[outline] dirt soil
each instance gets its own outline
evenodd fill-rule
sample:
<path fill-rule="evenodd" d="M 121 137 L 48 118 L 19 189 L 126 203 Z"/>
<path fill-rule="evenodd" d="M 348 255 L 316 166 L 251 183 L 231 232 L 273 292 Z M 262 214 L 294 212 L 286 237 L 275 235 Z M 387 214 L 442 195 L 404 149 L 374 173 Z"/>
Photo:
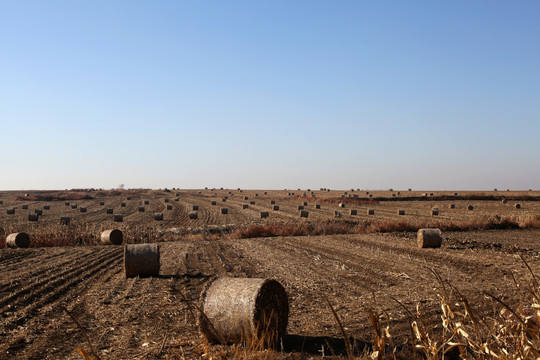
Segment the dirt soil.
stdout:
<path fill-rule="evenodd" d="M 326 301 L 330 301 L 341 318 L 348 336 L 353 338 L 357 353 L 372 342 L 373 334 L 365 309 L 388 314 L 390 330 L 402 359 L 412 356 L 405 343 L 409 333 L 406 312 L 392 297 L 414 312 L 418 303 L 422 306 L 426 323 L 436 331 L 440 326 L 440 304 L 436 293 L 441 289 L 432 271 L 456 286 L 476 310 L 484 314 L 491 314 L 500 308 L 484 297 L 483 291 L 494 294 L 513 305 L 525 290 L 514 283 L 514 277 L 521 286 L 531 277 L 519 255 L 524 256 L 535 273 L 540 275 L 540 230 L 507 230 L 498 231 L 445 233 L 442 249 L 417 249 L 416 234 L 411 233 L 209 240 L 197 239 L 161 243 L 161 271 L 159 277 L 126 279 L 123 270 L 123 246 L 95 246 L 7 249 L 0 249 L 0 359 L 81 359 L 77 346 L 90 350 L 85 333 L 101 359 L 163 359 L 200 358 L 206 350 L 203 339 L 198 332 L 195 319 L 183 297 L 197 304 L 201 290 L 213 277 L 220 276 L 273 278 L 281 282 L 289 293 L 290 311 L 288 334 L 274 355 L 285 358 L 308 358 L 334 354 L 345 356 L 342 337 Z M 230 346 L 209 346 L 210 352 L 232 351 Z"/>

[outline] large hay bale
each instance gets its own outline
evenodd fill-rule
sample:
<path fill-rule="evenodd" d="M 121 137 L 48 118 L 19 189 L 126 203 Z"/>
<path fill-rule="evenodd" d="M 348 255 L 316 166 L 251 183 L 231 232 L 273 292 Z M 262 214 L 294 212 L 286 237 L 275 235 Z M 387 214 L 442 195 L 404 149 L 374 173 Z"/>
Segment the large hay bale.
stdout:
<path fill-rule="evenodd" d="M 114 214 L 113 217 L 113 221 L 116 222 L 123 222 L 123 214 Z"/>
<path fill-rule="evenodd" d="M 417 235 L 417 244 L 419 248 L 440 248 L 442 243 L 442 238 L 440 229 L 436 228 L 428 228 L 424 229 L 419 229 Z"/>
<path fill-rule="evenodd" d="M 201 293 L 201 306 L 202 312 L 199 316 L 198 326 L 200 331 L 209 342 L 225 344 L 256 340 L 262 341 L 266 346 L 274 346 L 285 336 L 288 322 L 289 308 L 287 293 L 281 284 L 275 280 L 251 278 L 221 278 L 214 281 L 205 289 Z"/>
<path fill-rule="evenodd" d="M 357 210 L 355 209 L 350 209 L 349 214 L 353 216 L 356 215 L 357 215 Z"/>
<path fill-rule="evenodd" d="M 160 249 L 158 244 L 131 244 L 129 245 L 125 245 L 124 250 L 124 262 L 125 276 L 128 278 L 132 277 L 155 276 L 159 276 L 160 264 Z"/>
<path fill-rule="evenodd" d="M 375 214 L 375 210 L 373 209 L 368 209 L 367 212 L 368 215 L 373 215 Z"/>
<path fill-rule="evenodd" d="M 307 218 L 309 215 L 309 211 L 307 210 L 301 210 L 300 213 L 300 217 L 302 217 Z"/>
<path fill-rule="evenodd" d="M 164 213 L 155 213 L 154 216 L 154 220 L 158 221 L 162 221 L 164 217 L 163 214 Z"/>
<path fill-rule="evenodd" d="M 400 208 L 397 212 L 398 215 L 405 215 L 405 210 L 401 209 Z"/>
<path fill-rule="evenodd" d="M 518 203 L 517 203 L 513 206 L 517 209 L 520 209 L 521 207 L 522 206 Z"/>
<path fill-rule="evenodd" d="M 437 208 L 433 208 L 432 211 L 432 216 L 438 216 L 439 214 L 439 209 Z"/>
<path fill-rule="evenodd" d="M 39 215 L 35 213 L 29 213 L 28 216 L 28 221 L 38 221 L 38 217 Z"/>
<path fill-rule="evenodd" d="M 279 211 L 279 205 L 273 205 L 272 208 L 273 211 Z"/>
<path fill-rule="evenodd" d="M 249 207 L 249 205 L 247 204 L 242 204 L 242 209 L 248 209 Z"/>
<path fill-rule="evenodd" d="M 63 225 L 69 225 L 71 220 L 71 218 L 67 216 L 61 216 L 60 219 L 60 223 Z"/>
<path fill-rule="evenodd" d="M 15 208 L 10 208 L 6 209 L 8 215 L 12 214 L 11 215 L 15 214 Z"/>
<path fill-rule="evenodd" d="M 190 212 L 188 215 L 190 220 L 191 219 L 197 219 L 198 217 L 198 213 L 195 211 Z"/>
<path fill-rule="evenodd" d="M 260 213 L 260 217 L 263 218 L 267 218 L 269 216 L 269 212 L 267 211 L 261 211 Z"/>
<path fill-rule="evenodd" d="M 112 214 L 114 213 L 114 209 L 112 208 L 107 208 L 106 211 L 107 214 Z"/>
<path fill-rule="evenodd" d="M 78 208 L 77 207 L 77 204 L 71 204 L 71 208 L 74 209 Z"/>
<path fill-rule="evenodd" d="M 28 248 L 30 244 L 30 238 L 28 234 L 24 232 L 18 232 L 20 233 L 15 233 L 9 234 L 6 238 L 6 246 L 10 248 Z"/>
<path fill-rule="evenodd" d="M 228 214 L 228 208 L 221 208 L 221 214 Z"/>
<path fill-rule="evenodd" d="M 106 230 L 101 233 L 101 243 L 105 245 L 121 245 L 123 241 L 123 234 L 121 230 L 117 229 L 108 229 L 110 230 Z"/>

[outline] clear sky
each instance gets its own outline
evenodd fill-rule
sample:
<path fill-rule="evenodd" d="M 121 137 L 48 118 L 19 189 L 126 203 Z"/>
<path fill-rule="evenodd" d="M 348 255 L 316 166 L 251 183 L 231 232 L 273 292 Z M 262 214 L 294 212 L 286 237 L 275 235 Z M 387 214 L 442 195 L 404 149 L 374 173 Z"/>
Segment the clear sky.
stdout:
<path fill-rule="evenodd" d="M 540 189 L 540 1 L 367 1 L 289 0 L 95 1 L 46 1 L 0 0 L 0 189 L 58 189 L 82 187 L 181 187 L 281 188 L 444 189 Z"/>

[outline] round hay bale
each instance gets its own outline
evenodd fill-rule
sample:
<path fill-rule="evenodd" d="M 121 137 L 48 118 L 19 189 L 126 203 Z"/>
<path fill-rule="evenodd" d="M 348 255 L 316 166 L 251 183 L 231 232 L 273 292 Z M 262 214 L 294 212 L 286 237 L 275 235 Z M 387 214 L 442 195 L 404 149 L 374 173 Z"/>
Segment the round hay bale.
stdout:
<path fill-rule="evenodd" d="M 517 203 L 513 206 L 517 209 L 520 209 L 521 207 L 522 206 L 518 203 Z"/>
<path fill-rule="evenodd" d="M 215 201 L 211 201 L 211 205 L 215 206 L 216 204 L 217 206 L 217 202 Z"/>
<path fill-rule="evenodd" d="M 87 212 L 87 208 L 85 207 L 80 207 L 80 212 L 84 212 L 83 213 Z"/>
<path fill-rule="evenodd" d="M 449 204 L 449 208 L 454 209 L 455 209 L 456 205 L 454 204 Z"/>
<path fill-rule="evenodd" d="M 226 202 L 227 200 L 227 198 L 222 198 L 222 202 Z"/>
<path fill-rule="evenodd" d="M 163 213 L 155 213 L 154 216 L 154 220 L 158 221 L 162 221 L 163 219 Z"/>
<path fill-rule="evenodd" d="M 29 214 L 28 215 L 28 221 L 38 221 L 38 217 L 39 215 L 35 213 L 31 213 Z"/>
<path fill-rule="evenodd" d="M 143 206 L 139 206 L 138 209 L 139 212 L 145 212 L 145 207 Z"/>
<path fill-rule="evenodd" d="M 10 208 L 6 209 L 8 215 L 11 215 L 15 214 L 15 208 Z"/>
<path fill-rule="evenodd" d="M 228 214 L 228 208 L 221 208 L 221 214 Z"/>
<path fill-rule="evenodd" d="M 210 343 L 238 343 L 248 340 L 262 340 L 265 346 L 275 346 L 286 333 L 288 323 L 289 307 L 287 293 L 281 284 L 276 280 L 252 278 L 226 278 L 216 279 L 205 289 L 201 293 L 201 306 L 202 312 L 199 316 L 198 323 L 199 330 Z"/>
<path fill-rule="evenodd" d="M 180 196 L 180 193 L 175 193 L 175 196 L 178 197 Z M 207 189 L 207 188 L 206 187 L 206 189 Z"/>
<path fill-rule="evenodd" d="M 342 217 L 342 215 L 341 211 L 338 210 L 334 210 L 334 217 L 339 218 L 337 217 Z"/>
<path fill-rule="evenodd" d="M 297 208 L 297 210 L 303 210 L 304 208 L 304 206 L 302 205 L 298 205 Z"/>
<path fill-rule="evenodd" d="M 271 200 L 270 204 L 272 205 L 275 204 L 275 200 Z"/>
<path fill-rule="evenodd" d="M 66 216 L 61 216 L 60 219 L 60 223 L 63 225 L 69 225 L 70 223 L 70 219 L 71 221 L 70 217 Z"/>
<path fill-rule="evenodd" d="M 77 207 L 77 204 L 71 204 L 71 208 L 74 209 L 78 208 Z"/>
<path fill-rule="evenodd" d="M 399 209 L 397 213 L 399 215 L 405 215 L 405 210 L 401 209 Z"/>
<path fill-rule="evenodd" d="M 43 208 L 45 210 L 50 210 L 50 205 L 44 205 Z"/>
<path fill-rule="evenodd" d="M 430 191 L 429 196 L 433 196 L 434 194 L 435 193 L 431 192 Z"/>
<path fill-rule="evenodd" d="M 471 205 L 468 205 L 467 209 L 470 211 L 471 211 L 475 208 Z"/>
<path fill-rule="evenodd" d="M 18 232 L 20 233 L 15 233 L 9 234 L 6 238 L 6 246 L 10 248 L 28 248 L 30 244 L 30 238 L 28 234 L 24 232 Z"/>
<path fill-rule="evenodd" d="M 374 196 L 371 194 L 369 194 L 369 198 L 372 198 Z"/>
<path fill-rule="evenodd" d="M 252 199 L 250 202 L 251 205 L 254 205 L 255 203 L 254 199 L 253 201 Z"/>
<path fill-rule="evenodd" d="M 175 198 L 174 201 L 177 202 L 179 201 L 179 198 Z"/>
<path fill-rule="evenodd" d="M 168 210 L 172 210 L 173 208 L 173 206 L 169 204 L 168 204 L 166 208 Z"/>
<path fill-rule="evenodd" d="M 22 209 L 27 210 L 28 209 L 28 205 L 24 204 L 23 206 L 22 204 Z"/>
<path fill-rule="evenodd" d="M 123 222 L 123 214 L 114 214 L 113 217 L 113 221 L 116 222 Z"/>
<path fill-rule="evenodd" d="M 456 192 L 455 191 L 453 195 L 455 196 L 458 196 L 458 193 Z"/>
<path fill-rule="evenodd" d="M 507 202 L 507 199 L 503 199 L 501 202 L 503 203 L 501 204 L 507 204 L 508 200 Z"/>
<path fill-rule="evenodd" d="M 108 229 L 110 230 L 106 230 L 101 233 L 101 243 L 105 245 L 121 245 L 123 241 L 123 234 L 121 230 L 117 229 Z"/>
<path fill-rule="evenodd" d="M 107 208 L 106 211 L 107 214 L 112 214 L 114 213 L 114 209 L 112 208 Z"/>
<path fill-rule="evenodd" d="M 321 205 L 319 204 L 315 204 L 314 207 L 316 209 L 321 209 Z"/>
<path fill-rule="evenodd" d="M 40 209 L 36 209 L 35 208 L 34 213 L 38 215 L 42 215 L 42 210 Z"/>
<path fill-rule="evenodd" d="M 242 209 L 248 209 L 249 207 L 249 205 L 247 204 L 242 204 Z"/>
<path fill-rule="evenodd" d="M 301 210 L 300 213 L 300 217 L 302 217 L 307 218 L 309 215 L 309 211 L 307 210 Z"/>
<path fill-rule="evenodd" d="M 65 202 L 65 206 L 70 206 L 70 202 Z"/>
<path fill-rule="evenodd" d="M 279 205 L 273 205 L 272 208 L 273 211 L 279 211 Z"/>
<path fill-rule="evenodd" d="M 368 215 L 373 215 L 375 214 L 375 210 L 373 209 L 368 209 L 367 212 Z"/>
<path fill-rule="evenodd" d="M 191 219 L 197 219 L 198 217 L 198 213 L 195 211 L 190 212 L 188 215 L 190 220 Z"/>
<path fill-rule="evenodd" d="M 440 229 L 436 228 L 428 228 L 424 229 L 419 229 L 417 235 L 417 242 L 418 248 L 440 248 L 442 243 L 442 238 Z"/>
<path fill-rule="evenodd" d="M 261 211 L 260 213 L 260 217 L 263 218 L 267 218 L 269 215 L 268 211 Z"/>
<path fill-rule="evenodd" d="M 105 204 L 105 202 L 104 201 L 100 201 L 99 205 L 100 203 L 100 206 L 104 206 Z"/>
<path fill-rule="evenodd" d="M 126 207 L 126 203 L 124 202 L 123 201 L 120 205 L 122 206 L 120 207 Z"/>
<path fill-rule="evenodd" d="M 345 203 L 340 203 L 339 202 L 338 207 L 343 208 L 345 208 Z"/>
<path fill-rule="evenodd" d="M 168 203 L 169 201 L 168 197 L 167 199 L 166 197 L 164 200 L 165 203 Z"/>
<path fill-rule="evenodd" d="M 250 199 L 249 198 L 248 196 L 244 196 L 244 198 L 242 198 L 246 201 Z"/>
<path fill-rule="evenodd" d="M 255 193 L 255 197 L 258 197 L 260 195 L 257 193 Z"/>
<path fill-rule="evenodd" d="M 349 214 L 353 216 L 356 215 L 357 215 L 357 210 L 355 209 L 350 209 Z"/>
<path fill-rule="evenodd" d="M 264 195 L 267 195 L 267 192 L 265 190 Z"/>
<path fill-rule="evenodd" d="M 158 244 L 131 244 L 129 245 L 125 245 L 124 250 L 124 266 L 126 278 L 134 277 L 153 276 L 158 276 L 160 268 L 160 249 Z"/>
<path fill-rule="evenodd" d="M 125 200 L 129 200 L 128 201 L 132 199 L 133 198 L 129 196 L 125 198 L 127 199 Z"/>
<path fill-rule="evenodd" d="M 303 203 L 304 206 L 308 206 L 308 202 L 306 201 L 304 202 Z"/>
<path fill-rule="evenodd" d="M 149 200 L 144 200 L 144 204 L 147 205 L 149 204 Z"/>
<path fill-rule="evenodd" d="M 439 214 L 439 209 L 437 208 L 433 208 L 432 211 L 432 216 L 438 216 Z"/>

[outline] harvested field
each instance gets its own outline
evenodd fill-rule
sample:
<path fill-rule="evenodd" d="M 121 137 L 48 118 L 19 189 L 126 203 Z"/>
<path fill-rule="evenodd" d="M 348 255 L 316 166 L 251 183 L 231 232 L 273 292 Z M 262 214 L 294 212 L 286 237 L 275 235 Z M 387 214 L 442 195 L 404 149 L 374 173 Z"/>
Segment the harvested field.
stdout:
<path fill-rule="evenodd" d="M 179 202 L 173 202 L 173 211 L 164 211 L 166 194 L 158 191 L 131 193 L 131 201 L 124 194 L 76 201 L 89 209 L 86 214 L 64 205 L 64 201 L 50 202 L 51 209 L 44 211 L 37 224 L 28 224 L 26 211 L 19 210 L 24 203 L 31 209 L 43 208 L 44 203 L 16 200 L 18 193 L 0 192 L 2 235 L 23 230 L 39 240 L 28 249 L 0 249 L 0 359 L 81 359 L 77 346 L 90 351 L 83 332 L 87 334 L 101 359 L 164 359 L 199 358 L 206 353 L 214 357 L 239 357 L 243 349 L 234 346 L 212 345 L 207 348 L 196 327 L 196 316 L 183 299 L 198 305 L 200 292 L 214 278 L 223 276 L 273 278 L 283 284 L 289 295 L 290 310 L 288 334 L 272 356 L 276 358 L 306 358 L 333 355 L 346 358 L 346 348 L 339 328 L 327 303 L 327 298 L 339 316 L 357 355 L 373 346 L 373 329 L 365 308 L 386 316 L 399 359 L 415 357 L 410 345 L 409 323 L 406 311 L 393 297 L 413 313 L 420 304 L 425 324 L 436 334 L 441 332 L 441 306 L 437 294 L 441 287 L 432 270 L 456 287 L 478 313 L 491 316 L 502 307 L 484 296 L 483 291 L 496 295 L 512 307 L 525 298 L 530 275 L 520 256 L 524 257 L 534 273 L 540 274 L 540 229 L 523 229 L 444 232 L 441 249 L 418 249 L 416 231 L 399 231 L 334 235 L 233 238 L 234 233 L 196 232 L 197 228 L 209 229 L 214 225 L 222 228 L 274 224 L 309 224 L 317 215 L 319 220 L 330 220 L 342 199 L 331 192 L 320 199 L 321 209 L 310 208 L 309 219 L 298 216 L 298 198 L 286 196 L 287 192 L 258 191 L 257 203 L 242 210 L 243 197 L 236 193 L 227 200 L 228 215 L 220 215 L 220 206 L 212 206 L 211 201 L 227 195 L 227 191 L 204 190 L 200 195 L 197 191 L 179 191 Z M 514 209 L 512 200 L 504 204 L 499 200 L 418 200 L 382 201 L 368 205 L 347 203 L 346 208 L 358 208 L 356 217 L 343 212 L 344 221 L 379 218 L 385 222 L 421 219 L 432 222 L 430 211 L 434 207 L 441 209 L 437 221 L 480 221 L 487 216 L 540 216 L 540 201 L 521 199 L 522 209 Z M 160 276 L 126 279 L 123 268 L 123 246 L 98 246 L 101 230 L 116 227 L 123 231 L 125 243 L 160 242 L 161 262 Z M 123 223 L 113 223 L 106 207 L 125 210 Z M 199 205 L 199 219 L 189 221 L 188 214 L 194 203 Z M 71 225 L 60 225 L 61 214 L 72 218 Z M 137 212 L 143 200 L 149 199 L 146 213 Z M 271 212 L 270 199 L 275 199 L 281 211 Z M 153 213 L 164 212 L 164 221 L 154 222 Z M 3 207 L 17 207 L 17 214 L 8 216 Z M 243 196 L 255 197 L 254 191 L 243 190 Z M 376 209 L 375 215 L 367 216 L 367 207 Z M 405 209 L 407 215 L 397 216 L 397 208 Z M 269 217 L 260 219 L 260 211 L 269 211 Z M 448 209 L 449 202 L 456 203 L 456 209 Z M 467 211 L 466 206 L 472 203 L 475 210 Z M 125 200 L 126 208 L 119 207 Z"/>

